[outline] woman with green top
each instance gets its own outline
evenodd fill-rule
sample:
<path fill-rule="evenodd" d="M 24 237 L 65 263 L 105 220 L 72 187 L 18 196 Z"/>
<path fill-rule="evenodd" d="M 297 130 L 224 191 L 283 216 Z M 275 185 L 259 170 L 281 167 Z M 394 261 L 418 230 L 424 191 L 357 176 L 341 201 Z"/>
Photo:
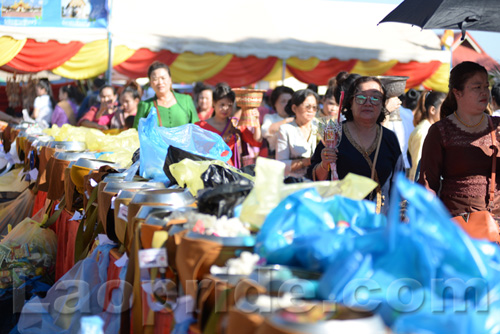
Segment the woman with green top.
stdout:
<path fill-rule="evenodd" d="M 195 123 L 199 120 L 192 98 L 188 95 L 177 93 L 172 90 L 172 82 L 169 68 L 166 64 L 159 62 L 155 62 L 148 68 L 148 75 L 151 86 L 155 92 L 154 98 L 139 102 L 137 113 L 134 122 L 134 128 L 138 128 L 139 120 L 144 117 L 147 117 L 150 111 L 153 107 L 157 110 L 158 120 L 158 125 L 169 128 L 183 125 L 189 123 Z"/>

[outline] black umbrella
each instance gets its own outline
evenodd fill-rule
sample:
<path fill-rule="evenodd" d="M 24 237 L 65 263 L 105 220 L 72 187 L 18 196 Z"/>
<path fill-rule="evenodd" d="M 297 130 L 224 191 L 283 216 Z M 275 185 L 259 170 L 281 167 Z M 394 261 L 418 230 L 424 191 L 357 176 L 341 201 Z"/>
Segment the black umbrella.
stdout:
<path fill-rule="evenodd" d="M 418 26 L 425 29 L 457 29 L 462 31 L 463 38 L 466 30 L 472 30 L 500 32 L 500 0 L 405 0 L 384 18 L 380 23 L 385 22 L 398 22 L 407 23 Z"/>

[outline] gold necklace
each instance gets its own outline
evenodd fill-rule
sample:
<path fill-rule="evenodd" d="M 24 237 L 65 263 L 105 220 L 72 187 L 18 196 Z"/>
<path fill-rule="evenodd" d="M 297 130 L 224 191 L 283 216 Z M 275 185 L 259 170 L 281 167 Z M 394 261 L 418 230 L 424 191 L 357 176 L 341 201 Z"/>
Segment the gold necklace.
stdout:
<path fill-rule="evenodd" d="M 485 116 L 483 112 L 481 119 L 477 124 L 471 125 L 468 124 L 461 120 L 457 113 L 455 111 L 454 114 L 458 121 L 465 126 L 469 128 L 473 128 L 476 127 L 481 124 L 484 119 Z"/>

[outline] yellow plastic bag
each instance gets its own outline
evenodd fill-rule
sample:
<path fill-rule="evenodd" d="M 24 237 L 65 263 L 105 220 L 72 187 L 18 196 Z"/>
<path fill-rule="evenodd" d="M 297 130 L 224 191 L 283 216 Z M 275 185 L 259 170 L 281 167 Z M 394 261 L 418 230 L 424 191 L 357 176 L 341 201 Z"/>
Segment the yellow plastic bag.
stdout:
<path fill-rule="evenodd" d="M 258 157 L 256 161 L 255 171 L 256 175 L 254 186 L 242 205 L 242 210 L 240 216 L 241 221 L 250 223 L 256 227 L 260 227 L 270 211 L 277 206 L 281 199 L 280 191 L 282 191 L 284 178 L 285 166 L 283 162 L 275 160 Z"/>
<path fill-rule="evenodd" d="M 29 182 L 22 179 L 23 175 L 22 176 L 23 168 L 14 169 L 10 171 L 4 175 L 0 177 L 0 192 L 21 192 L 25 190 L 29 186 Z"/>
<path fill-rule="evenodd" d="M 360 200 L 366 197 L 378 184 L 370 179 L 365 177 L 353 174 L 348 174 L 343 180 L 337 181 L 330 181 L 310 182 L 290 184 L 284 184 L 284 178 L 285 164 L 279 161 L 258 157 L 256 164 L 256 177 L 254 187 L 245 200 L 242 205 L 242 210 L 240 216 L 240 220 L 252 224 L 255 228 L 260 228 L 267 216 L 284 198 L 293 193 L 303 189 L 315 187 L 322 197 L 329 197 L 335 195 L 341 195 L 356 200 Z"/>
<path fill-rule="evenodd" d="M 41 227 L 42 224 L 30 218 L 26 218 L 18 224 L 0 241 L 0 244 L 8 247 L 32 243 L 41 249 L 41 250 L 55 259 L 57 248 L 57 237 L 54 231 L 50 229 Z"/>
<path fill-rule="evenodd" d="M 110 132 L 106 134 L 99 130 L 85 127 L 76 127 L 66 124 L 59 128 L 56 124 L 49 129 L 44 130 L 44 132 L 54 137 L 58 141 L 78 141 L 85 142 L 89 151 L 106 152 L 98 158 L 118 163 L 121 167 L 125 168 L 131 165 L 132 154 L 140 147 L 138 134 L 136 129 L 131 129 L 115 134 L 115 132 Z"/>
<path fill-rule="evenodd" d="M 362 200 L 372 192 L 376 187 L 377 183 L 371 179 L 366 177 L 351 173 L 348 173 L 344 179 L 336 181 L 322 181 L 302 183 L 284 184 L 281 192 L 280 193 L 282 199 L 297 191 L 308 188 L 315 187 L 320 195 L 325 198 L 337 195 L 341 195 L 348 198 L 356 200 Z"/>
<path fill-rule="evenodd" d="M 91 131 L 97 135 L 103 135 L 101 131 L 94 129 L 87 128 L 83 127 L 78 127 L 72 126 L 68 124 L 64 124 L 61 128 L 56 125 L 54 125 L 50 128 L 43 130 L 46 134 L 54 137 L 56 141 L 75 141 L 86 142 L 87 132 Z"/>
<path fill-rule="evenodd" d="M 31 216 L 35 199 L 35 195 L 31 191 L 30 189 L 25 189 L 20 195 L 13 200 L 4 203 L 0 203 L 0 235 L 6 234 L 8 225 L 10 224 L 12 225 L 21 221 L 27 217 Z"/>
<path fill-rule="evenodd" d="M 138 134 L 136 129 L 130 129 L 119 133 L 115 135 L 109 134 L 107 135 L 99 131 L 100 135 L 95 135 L 94 132 L 88 134 L 86 141 L 89 150 L 92 150 L 104 152 L 117 152 L 118 150 L 123 151 L 132 151 L 132 153 L 139 148 L 139 139 Z"/>

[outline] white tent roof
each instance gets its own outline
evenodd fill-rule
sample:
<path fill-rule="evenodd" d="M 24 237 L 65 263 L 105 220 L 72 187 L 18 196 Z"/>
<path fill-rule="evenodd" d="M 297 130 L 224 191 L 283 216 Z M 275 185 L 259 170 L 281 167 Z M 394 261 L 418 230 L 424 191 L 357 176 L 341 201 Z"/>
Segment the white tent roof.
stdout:
<path fill-rule="evenodd" d="M 314 57 L 324 60 L 335 58 L 343 60 L 358 59 L 365 61 L 376 59 L 382 61 L 397 60 L 401 62 L 417 61 L 426 62 L 435 60 L 450 62 L 449 52 L 441 51 L 439 38 L 433 31 L 425 30 L 402 23 L 384 23 L 377 27 L 378 22 L 393 9 L 395 5 L 317 0 L 298 1 L 294 0 L 213 0 L 209 1 L 189 0 L 176 1 L 150 0 L 114 0 L 110 26 L 114 45 L 125 45 L 133 49 L 148 48 L 154 51 L 165 49 L 177 53 L 189 52 L 196 53 L 234 54 L 241 57 L 253 55 L 262 58 L 273 56 L 282 59 L 293 57 L 304 59 Z M 15 38 L 29 37 L 41 41 L 53 39 L 63 42 L 78 40 L 85 42 L 106 38 L 106 31 L 101 29 L 54 29 L 9 27 L 1 26 L 0 35 L 9 35 Z"/>

